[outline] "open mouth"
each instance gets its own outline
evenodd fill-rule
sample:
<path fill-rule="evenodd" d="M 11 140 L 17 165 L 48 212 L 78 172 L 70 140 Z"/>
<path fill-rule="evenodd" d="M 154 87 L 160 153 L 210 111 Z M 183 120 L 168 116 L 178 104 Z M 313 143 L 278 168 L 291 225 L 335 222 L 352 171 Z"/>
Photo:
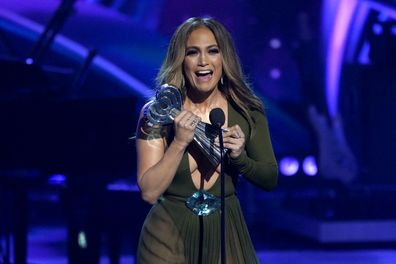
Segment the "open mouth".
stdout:
<path fill-rule="evenodd" d="M 199 71 L 196 71 L 195 73 L 197 77 L 203 77 L 212 76 L 213 72 L 212 70 L 203 70 Z"/>
<path fill-rule="evenodd" d="M 211 78 L 213 74 L 213 71 L 211 70 L 199 70 L 201 71 L 196 71 L 195 73 L 198 79 L 198 80 L 203 81 L 209 81 Z"/>

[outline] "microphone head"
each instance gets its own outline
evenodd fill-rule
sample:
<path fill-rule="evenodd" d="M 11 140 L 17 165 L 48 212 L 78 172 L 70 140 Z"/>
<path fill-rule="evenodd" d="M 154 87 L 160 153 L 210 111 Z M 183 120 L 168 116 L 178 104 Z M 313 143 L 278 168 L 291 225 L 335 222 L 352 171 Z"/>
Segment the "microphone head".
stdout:
<path fill-rule="evenodd" d="M 215 108 L 211 110 L 209 117 L 211 124 L 216 126 L 218 127 L 220 127 L 224 124 L 225 120 L 225 115 L 222 109 L 220 108 Z"/>

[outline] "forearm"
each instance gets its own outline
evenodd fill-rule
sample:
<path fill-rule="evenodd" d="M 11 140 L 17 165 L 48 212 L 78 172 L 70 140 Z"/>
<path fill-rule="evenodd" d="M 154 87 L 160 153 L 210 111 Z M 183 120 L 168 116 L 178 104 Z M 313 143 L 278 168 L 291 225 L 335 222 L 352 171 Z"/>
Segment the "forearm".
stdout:
<path fill-rule="evenodd" d="M 277 185 L 278 173 L 278 167 L 271 143 L 269 131 L 265 116 L 258 112 L 252 113 L 256 122 L 255 131 L 254 135 L 246 142 L 245 151 L 235 158 L 230 158 L 230 164 L 232 169 L 245 177 L 256 185 L 268 191 L 273 189 Z"/>
<path fill-rule="evenodd" d="M 138 183 L 143 199 L 151 204 L 155 203 L 162 194 L 168 187 L 171 183 L 179 165 L 182 159 L 186 146 L 174 140 L 169 146 L 162 157 L 155 165 L 151 167 L 138 178 Z"/>
<path fill-rule="evenodd" d="M 278 167 L 275 159 L 271 159 L 264 161 L 256 161 L 248 157 L 246 153 L 242 153 L 238 158 L 230 158 L 230 164 L 237 172 L 245 177 L 250 181 L 256 185 L 268 191 L 272 190 L 277 184 L 278 174 Z"/>

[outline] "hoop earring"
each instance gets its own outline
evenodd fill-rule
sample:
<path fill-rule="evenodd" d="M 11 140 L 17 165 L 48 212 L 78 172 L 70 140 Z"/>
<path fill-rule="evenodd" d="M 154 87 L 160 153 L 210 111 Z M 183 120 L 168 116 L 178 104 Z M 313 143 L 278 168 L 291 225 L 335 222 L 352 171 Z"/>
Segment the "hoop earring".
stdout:
<path fill-rule="evenodd" d="M 223 76 L 221 76 L 220 82 L 223 87 L 224 83 Z"/>
<path fill-rule="evenodd" d="M 184 75 L 182 75 L 181 82 L 181 87 L 179 88 L 184 88 L 185 86 L 185 80 Z"/>

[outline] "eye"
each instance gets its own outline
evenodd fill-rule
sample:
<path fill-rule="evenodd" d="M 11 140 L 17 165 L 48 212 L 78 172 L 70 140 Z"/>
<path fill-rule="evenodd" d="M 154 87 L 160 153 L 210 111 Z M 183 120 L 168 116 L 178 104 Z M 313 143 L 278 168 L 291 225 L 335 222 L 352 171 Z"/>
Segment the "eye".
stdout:
<path fill-rule="evenodd" d="M 219 53 L 219 49 L 217 48 L 213 48 L 209 49 L 208 53 L 209 51 L 209 54 L 218 54 Z"/>
<path fill-rule="evenodd" d="M 188 50 L 186 52 L 186 56 L 189 56 L 197 54 L 197 51 L 193 49 Z"/>

